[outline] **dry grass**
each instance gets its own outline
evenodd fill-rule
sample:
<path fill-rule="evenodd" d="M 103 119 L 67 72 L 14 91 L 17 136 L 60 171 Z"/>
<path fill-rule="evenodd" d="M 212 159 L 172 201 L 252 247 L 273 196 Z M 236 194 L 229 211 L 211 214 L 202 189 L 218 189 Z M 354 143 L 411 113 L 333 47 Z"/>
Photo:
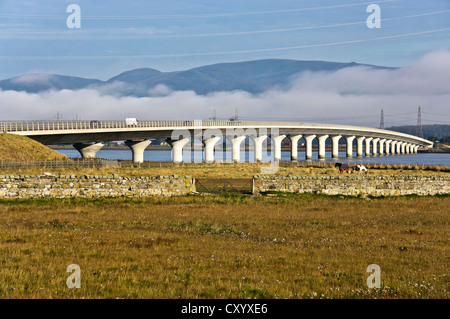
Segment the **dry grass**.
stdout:
<path fill-rule="evenodd" d="M 1 174 L 42 174 L 45 172 L 51 172 L 55 174 L 87 174 L 96 175 L 117 174 L 123 176 L 146 176 L 169 175 L 177 174 L 181 176 L 190 175 L 197 178 L 250 178 L 261 173 L 261 167 L 268 167 L 269 164 L 245 163 L 216 163 L 212 164 L 200 163 L 181 164 L 163 163 L 150 163 L 145 167 L 134 167 L 130 166 L 126 167 L 86 168 L 70 168 L 56 169 L 40 168 L 13 170 L 1 170 Z M 433 175 L 446 176 L 450 176 L 450 168 L 447 166 L 442 166 L 430 165 L 423 168 L 418 166 L 410 165 L 403 165 L 399 166 L 384 164 L 374 164 L 369 167 L 368 175 L 383 175 L 387 176 L 400 175 L 412 175 L 429 176 Z M 282 163 L 275 175 L 289 175 L 293 176 L 312 175 L 325 175 L 329 176 L 344 175 L 348 175 L 345 172 L 341 173 L 331 164 L 327 165 L 311 164 L 311 166 L 300 163 L 298 165 L 287 163 Z"/>
<path fill-rule="evenodd" d="M 67 156 L 61 154 L 30 138 L 23 136 L 12 134 L 0 133 L 0 161 L 25 161 L 48 160 L 62 160 L 67 159 Z"/>
<path fill-rule="evenodd" d="M 352 198 L 305 195 L 280 195 L 276 197 L 261 197 L 239 196 L 156 198 L 137 200 L 120 199 L 0 201 L 0 296 L 4 298 L 273 298 L 449 298 L 449 197 L 404 197 L 367 200 Z M 366 287 L 366 266 L 374 263 L 381 267 L 382 288 L 374 290 Z M 81 289 L 71 290 L 66 287 L 66 267 L 73 262 L 81 267 Z"/>

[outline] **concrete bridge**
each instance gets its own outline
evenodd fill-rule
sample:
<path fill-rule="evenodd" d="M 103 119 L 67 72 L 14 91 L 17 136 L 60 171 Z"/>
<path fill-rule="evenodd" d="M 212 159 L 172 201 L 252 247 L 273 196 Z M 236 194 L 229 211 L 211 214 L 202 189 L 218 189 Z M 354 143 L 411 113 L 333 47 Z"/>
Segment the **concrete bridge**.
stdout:
<path fill-rule="evenodd" d="M 193 138 L 201 139 L 204 146 L 205 162 L 214 162 L 214 150 L 221 149 L 223 142 L 230 143 L 233 161 L 240 162 L 240 151 L 244 140 L 249 137 L 254 147 L 255 161 L 261 161 L 264 144 L 270 139 L 275 161 L 281 159 L 281 148 L 282 142 L 286 137 L 291 143 L 291 159 L 296 162 L 298 151 L 298 141 L 303 139 L 306 146 L 305 159 L 313 159 L 313 140 L 318 139 L 318 159 L 325 158 L 325 147 L 327 138 L 332 140 L 332 158 L 338 158 L 339 140 L 344 139 L 346 143 L 346 157 L 352 157 L 355 145 L 357 156 L 375 156 L 417 153 L 418 148 L 429 148 L 433 146 L 433 142 L 411 135 L 387 130 L 356 126 L 293 122 L 231 121 L 138 121 L 131 125 L 125 121 L 101 121 L 16 121 L 0 122 L 0 131 L 8 133 L 27 136 L 47 145 L 62 144 L 72 144 L 81 154 L 83 158 L 94 157 L 105 141 L 115 141 L 124 140 L 133 152 L 133 162 L 142 162 L 145 148 L 151 143 L 150 139 L 165 139 L 172 147 L 172 160 L 177 163 L 182 162 L 182 152 L 184 147 L 191 143 Z"/>

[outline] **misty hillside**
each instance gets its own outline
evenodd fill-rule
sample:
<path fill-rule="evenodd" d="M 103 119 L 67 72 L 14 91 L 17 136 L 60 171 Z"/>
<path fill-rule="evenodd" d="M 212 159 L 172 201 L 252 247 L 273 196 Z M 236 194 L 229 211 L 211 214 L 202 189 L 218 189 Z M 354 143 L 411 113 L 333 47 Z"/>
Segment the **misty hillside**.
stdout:
<path fill-rule="evenodd" d="M 423 134 L 424 138 L 427 138 L 434 137 L 438 139 L 442 139 L 444 137 L 450 137 L 450 125 L 440 125 L 436 124 L 434 125 L 424 125 L 422 126 Z M 399 126 L 386 128 L 386 129 L 412 135 L 416 135 L 417 126 L 413 125 L 408 125 L 410 126 Z"/>
<path fill-rule="evenodd" d="M 127 96 L 149 96 L 155 93 L 153 89 L 158 85 L 163 85 L 174 91 L 192 90 L 201 95 L 219 91 L 243 90 L 253 94 L 260 93 L 272 88 L 287 89 L 295 76 L 306 71 L 314 72 L 335 71 L 348 67 L 363 66 L 374 68 L 383 68 L 385 67 L 367 65 L 355 63 L 344 63 L 317 61 L 306 61 L 275 59 L 260 60 L 232 63 L 221 63 L 199 67 L 184 71 L 164 72 L 149 68 L 142 68 L 126 71 L 105 81 L 58 75 L 44 74 L 28 74 L 0 81 L 0 89 L 5 90 L 25 91 L 32 93 L 41 92 L 49 90 L 59 90 L 66 89 L 75 90 L 84 88 L 105 89 L 112 85 L 115 94 Z M 113 85 L 118 83 L 122 85 Z"/>
<path fill-rule="evenodd" d="M 0 89 L 4 90 L 25 91 L 29 93 L 36 93 L 51 90 L 59 90 L 66 89 L 73 90 L 82 89 L 95 84 L 101 84 L 102 81 L 94 79 L 89 79 L 77 77 L 50 74 L 36 73 L 28 74 L 1 81 L 0 82 Z"/>

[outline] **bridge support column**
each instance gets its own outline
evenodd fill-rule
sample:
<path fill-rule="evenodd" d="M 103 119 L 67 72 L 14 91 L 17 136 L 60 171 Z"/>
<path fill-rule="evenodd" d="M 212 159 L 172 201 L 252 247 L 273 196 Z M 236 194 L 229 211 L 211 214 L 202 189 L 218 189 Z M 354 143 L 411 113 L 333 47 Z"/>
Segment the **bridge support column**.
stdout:
<path fill-rule="evenodd" d="M 339 141 L 342 136 L 340 135 L 336 135 L 338 136 L 333 136 L 331 137 L 332 141 L 332 158 L 338 158 L 339 156 Z"/>
<path fill-rule="evenodd" d="M 400 152 L 403 154 L 405 154 L 406 143 L 404 142 L 400 144 Z"/>
<path fill-rule="evenodd" d="M 204 140 L 203 139 L 203 143 L 205 146 L 205 162 L 208 163 L 213 163 L 214 161 L 214 148 L 217 143 L 221 138 L 217 136 L 212 138 Z"/>
<path fill-rule="evenodd" d="M 251 137 L 254 143 L 255 147 L 254 153 L 255 161 L 259 163 L 260 162 L 262 162 L 262 150 L 264 141 L 266 140 L 268 136 L 266 135 L 262 135 L 255 137 Z"/>
<path fill-rule="evenodd" d="M 397 142 L 396 145 L 396 154 L 401 154 L 401 144 L 402 144 L 401 142 Z"/>
<path fill-rule="evenodd" d="M 419 145 L 418 147 L 418 145 L 414 145 L 413 148 L 415 154 L 419 153 L 418 152 Z"/>
<path fill-rule="evenodd" d="M 401 154 L 401 145 L 402 143 L 401 142 L 397 142 L 396 147 L 396 152 L 397 154 Z"/>
<path fill-rule="evenodd" d="M 365 152 L 366 156 L 369 156 L 367 157 L 371 156 L 371 150 L 370 145 L 371 143 L 370 142 L 374 139 L 372 138 L 366 138 L 365 142 L 366 146 L 365 144 L 366 147 Z"/>
<path fill-rule="evenodd" d="M 380 156 L 384 156 L 385 150 L 384 152 L 384 148 L 386 140 L 387 139 L 381 139 L 379 142 L 379 154 Z"/>
<path fill-rule="evenodd" d="M 184 138 L 180 140 L 175 140 L 167 139 L 167 142 L 171 145 L 172 149 L 172 161 L 175 163 L 181 163 L 183 160 L 183 147 L 190 142 L 190 138 Z"/>
<path fill-rule="evenodd" d="M 387 140 L 386 143 L 385 151 L 386 155 L 390 155 L 390 149 L 392 140 Z"/>
<path fill-rule="evenodd" d="M 358 157 L 362 157 L 363 155 L 363 146 L 365 138 L 366 137 L 358 137 L 357 140 L 357 155 Z"/>
<path fill-rule="evenodd" d="M 372 154 L 376 157 L 378 154 L 378 143 L 380 139 L 378 138 L 376 138 L 372 140 L 373 150 Z"/>
<path fill-rule="evenodd" d="M 305 158 L 306 160 L 311 159 L 312 159 L 312 142 L 316 137 L 316 135 L 308 135 L 304 137 L 306 143 L 306 147 Z"/>
<path fill-rule="evenodd" d="M 346 156 L 349 158 L 353 157 L 353 142 L 355 138 L 355 136 L 346 136 L 347 149 L 346 150 Z"/>
<path fill-rule="evenodd" d="M 325 157 L 326 150 L 325 149 L 326 144 L 325 146 L 326 139 L 330 136 L 328 135 L 322 135 L 318 137 L 319 145 L 318 158 L 320 159 L 324 159 Z"/>
<path fill-rule="evenodd" d="M 99 143 L 90 144 L 88 143 L 76 143 L 72 145 L 74 146 L 74 148 L 79 151 L 83 159 L 88 158 L 95 158 L 96 154 L 104 145 L 105 144 Z"/>
<path fill-rule="evenodd" d="M 151 140 L 136 141 L 128 140 L 124 143 L 131 149 L 132 153 L 132 157 L 133 163 L 142 163 L 144 160 L 144 152 L 147 146 L 151 144 Z"/>
<path fill-rule="evenodd" d="M 274 160 L 277 161 L 281 161 L 281 146 L 282 140 L 287 136 L 285 135 L 280 135 L 278 136 L 272 138 L 272 139 L 274 142 Z"/>
<path fill-rule="evenodd" d="M 245 136 L 236 136 L 234 137 L 228 137 L 229 140 L 232 144 L 232 154 L 233 162 L 237 163 L 240 162 L 240 148 L 242 141 L 246 140 L 245 139 Z"/>
<path fill-rule="evenodd" d="M 396 154 L 397 144 L 399 142 L 395 141 L 392 141 L 391 146 L 391 151 L 392 155 L 395 155 Z"/>
<path fill-rule="evenodd" d="M 288 135 L 288 138 L 291 142 L 291 161 L 297 161 L 298 157 L 298 142 L 302 135 Z"/>

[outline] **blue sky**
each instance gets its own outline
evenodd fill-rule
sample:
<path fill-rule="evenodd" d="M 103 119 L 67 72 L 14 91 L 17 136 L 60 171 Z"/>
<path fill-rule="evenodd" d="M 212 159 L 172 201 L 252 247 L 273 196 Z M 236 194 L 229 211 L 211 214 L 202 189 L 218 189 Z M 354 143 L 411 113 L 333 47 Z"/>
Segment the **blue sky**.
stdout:
<path fill-rule="evenodd" d="M 299 1 L 284 0 L 278 1 L 252 0 L 230 1 L 147 1 L 141 0 L 133 1 L 39 0 L 0 0 L 0 78 L 4 79 L 28 72 L 45 72 L 102 79 L 107 79 L 119 73 L 133 68 L 148 67 L 164 71 L 182 70 L 207 64 L 273 58 L 367 63 L 388 66 L 402 66 L 417 60 L 428 52 L 440 49 L 450 49 L 450 0 L 405 0 L 383 1 L 345 0 L 341 1 L 321 0 Z M 81 7 L 81 29 L 67 29 L 66 20 L 69 15 L 66 11 L 67 6 L 73 3 Z M 373 2 L 381 7 L 381 28 L 369 29 L 366 24 L 367 14 L 366 9 Z"/>

